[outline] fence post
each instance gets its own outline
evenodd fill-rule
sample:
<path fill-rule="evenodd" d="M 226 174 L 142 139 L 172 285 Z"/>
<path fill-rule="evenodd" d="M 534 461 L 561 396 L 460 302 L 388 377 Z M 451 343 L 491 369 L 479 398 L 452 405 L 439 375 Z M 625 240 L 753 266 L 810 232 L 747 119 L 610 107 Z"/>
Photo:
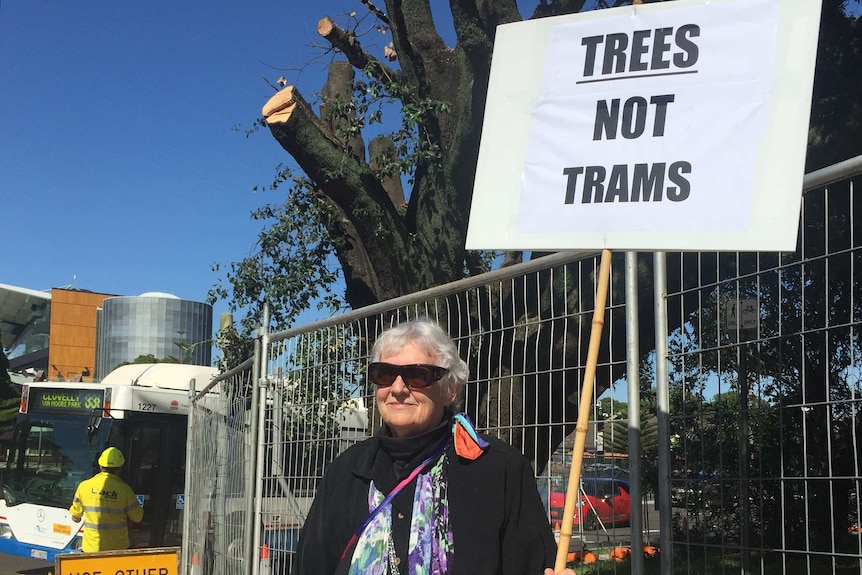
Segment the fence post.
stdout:
<path fill-rule="evenodd" d="M 672 515 L 670 479 L 669 391 L 668 368 L 668 335 L 666 252 L 654 252 L 654 284 L 656 388 L 658 435 L 658 470 L 657 493 L 659 504 L 659 512 L 660 570 L 663 575 L 672 575 Z"/>
<path fill-rule="evenodd" d="M 265 427 L 265 413 L 268 384 L 267 365 L 269 334 L 270 309 L 268 303 L 264 303 L 262 323 L 255 338 L 254 349 L 252 397 L 251 405 L 252 419 L 250 425 L 251 445 L 254 461 L 254 496 L 249 505 L 253 511 L 250 515 L 247 527 L 254 535 L 250 538 L 251 545 L 246 556 L 251 569 L 245 570 L 252 575 L 258 575 L 260 571 L 260 565 L 256 551 L 260 546 L 262 536 L 260 519 L 262 515 L 264 447 L 263 442 L 259 439 L 264 435 Z"/>
<path fill-rule="evenodd" d="M 191 485 L 192 467 L 192 458 L 193 454 L 191 437 L 193 437 L 191 431 L 193 429 L 194 399 L 196 395 L 196 381 L 192 377 L 189 382 L 188 397 L 189 402 L 188 407 L 186 440 L 186 447 L 184 487 L 184 497 L 188 500 L 188 492 Z M 182 511 L 183 516 L 182 539 L 180 571 L 182 575 L 187 575 L 188 571 L 190 547 L 190 537 L 188 536 L 191 523 L 190 515 L 185 505 Z"/>
<path fill-rule="evenodd" d="M 639 343 L 637 253 L 630 251 L 625 253 L 625 283 L 627 359 L 628 440 L 629 452 L 630 517 L 631 543 L 632 550 L 631 559 L 632 573 L 643 573 L 643 495 L 640 460 L 641 456 L 640 397 L 639 360 L 640 356 Z"/>

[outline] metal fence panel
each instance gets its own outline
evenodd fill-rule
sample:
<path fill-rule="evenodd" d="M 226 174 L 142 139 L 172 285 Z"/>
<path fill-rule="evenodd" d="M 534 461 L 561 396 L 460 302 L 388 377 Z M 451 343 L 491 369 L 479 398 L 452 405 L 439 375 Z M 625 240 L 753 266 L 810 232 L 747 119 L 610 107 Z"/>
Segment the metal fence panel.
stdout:
<path fill-rule="evenodd" d="M 271 335 L 267 365 L 266 441 L 274 453 L 262 476 L 263 493 L 292 493 L 300 511 L 306 513 L 327 464 L 353 443 L 369 436 L 382 424 L 364 375 L 372 344 L 384 329 L 406 320 L 429 316 L 451 334 L 471 372 L 460 404 L 482 432 L 494 434 L 521 449 L 535 467 L 546 506 L 552 491 L 565 491 L 571 441 L 563 440 L 574 431 L 583 369 L 586 360 L 598 262 L 594 255 L 560 254 L 539 263 L 468 280 L 356 312 L 316 329 L 295 330 Z M 623 293 L 618 289 L 609 296 L 610 321 L 606 321 L 603 350 L 598 369 L 599 394 L 625 373 Z M 295 547 L 299 526 L 290 526 L 291 532 L 269 549 L 283 564 Z"/>
<path fill-rule="evenodd" d="M 860 467 L 858 410 L 862 377 L 862 208 L 857 175 L 862 173 L 862 157 L 808 177 L 819 186 L 804 195 L 799 249 L 793 253 L 668 253 L 667 260 L 671 451 L 672 543 L 676 570 L 687 573 L 858 573 L 862 568 L 862 548 L 858 528 Z M 349 446 L 374 432 L 381 424 L 364 372 L 373 340 L 386 328 L 409 318 L 432 317 L 452 335 L 471 370 L 461 405 L 483 432 L 494 434 L 519 448 L 532 463 L 551 520 L 566 482 L 587 350 L 598 265 L 597 253 L 569 253 L 552 255 L 275 334 L 261 333 L 262 358 L 223 376 L 195 399 L 190 421 L 184 574 L 287 573 L 301 526 L 328 463 Z M 640 288 L 641 477 L 628 477 L 625 303 L 623 256 L 615 253 L 583 477 L 611 476 L 620 480 L 642 481 L 645 541 L 657 541 L 655 389 L 649 386 L 655 372 L 652 259 L 643 253 L 637 261 Z M 578 530 L 577 538 L 596 550 L 629 543 L 625 529 L 598 524 L 593 531 Z"/>
<path fill-rule="evenodd" d="M 254 524 L 251 512 L 255 481 L 255 436 L 252 432 L 254 378 L 253 360 L 249 360 L 237 369 L 222 375 L 194 397 L 190 407 L 187 452 L 187 474 L 184 515 L 183 561 L 185 574 L 201 575 L 220 574 L 231 575 L 245 573 L 250 563 L 245 560 L 251 547 L 251 528 Z"/>
<path fill-rule="evenodd" d="M 862 277 L 862 198 L 858 178 L 848 178 L 805 192 L 798 250 L 793 253 L 707 253 L 675 254 L 668 272 L 679 288 L 668 294 L 670 333 L 673 522 L 674 563 L 688 566 L 689 574 L 720 566 L 730 572 L 759 573 L 859 573 L 862 569 L 862 546 L 859 535 L 860 428 L 858 413 L 862 380 L 862 304 L 859 284 Z"/>

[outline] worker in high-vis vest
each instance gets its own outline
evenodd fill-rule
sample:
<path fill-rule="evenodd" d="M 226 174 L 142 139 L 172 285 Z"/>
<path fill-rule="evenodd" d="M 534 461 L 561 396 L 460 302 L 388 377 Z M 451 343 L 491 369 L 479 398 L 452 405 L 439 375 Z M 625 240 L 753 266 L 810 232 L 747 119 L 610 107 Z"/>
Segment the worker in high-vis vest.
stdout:
<path fill-rule="evenodd" d="M 128 549 L 130 545 L 128 526 L 130 522 L 140 522 L 143 516 L 143 510 L 134 492 L 117 474 L 125 462 L 122 452 L 113 446 L 103 451 L 98 460 L 101 472 L 91 478 L 83 481 L 78 485 L 73 502 L 69 510 L 73 521 L 78 522 L 84 520 L 83 530 L 82 551 L 87 552 Z"/>

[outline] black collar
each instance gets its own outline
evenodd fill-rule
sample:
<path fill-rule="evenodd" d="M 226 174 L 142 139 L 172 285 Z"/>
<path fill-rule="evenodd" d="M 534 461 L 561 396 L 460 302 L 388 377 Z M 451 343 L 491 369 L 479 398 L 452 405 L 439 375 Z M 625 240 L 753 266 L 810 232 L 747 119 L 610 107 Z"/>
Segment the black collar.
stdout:
<path fill-rule="evenodd" d="M 426 432 L 416 436 L 404 438 L 391 436 L 386 425 L 382 426 L 368 442 L 368 448 L 358 461 L 353 473 L 357 476 L 373 480 L 380 492 L 387 493 L 403 478 L 407 476 L 415 467 L 435 451 L 441 443 L 450 439 L 452 431 L 452 414 L 448 409 L 439 425 Z"/>

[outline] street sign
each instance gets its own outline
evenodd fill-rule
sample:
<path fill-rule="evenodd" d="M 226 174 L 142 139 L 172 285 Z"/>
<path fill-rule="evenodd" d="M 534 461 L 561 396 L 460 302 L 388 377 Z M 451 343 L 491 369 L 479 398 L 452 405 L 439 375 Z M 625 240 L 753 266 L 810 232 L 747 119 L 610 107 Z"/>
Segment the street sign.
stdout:
<path fill-rule="evenodd" d="M 759 307 L 758 300 L 754 298 L 748 298 L 746 299 L 734 299 L 728 300 L 725 315 L 725 327 L 727 331 L 742 330 L 750 330 L 757 329 L 759 317 Z"/>
<path fill-rule="evenodd" d="M 130 573 L 137 575 L 178 575 L 180 571 L 179 564 L 180 547 L 166 547 L 128 550 L 108 551 L 89 553 L 59 554 L 55 556 L 55 575 L 126 575 Z"/>

